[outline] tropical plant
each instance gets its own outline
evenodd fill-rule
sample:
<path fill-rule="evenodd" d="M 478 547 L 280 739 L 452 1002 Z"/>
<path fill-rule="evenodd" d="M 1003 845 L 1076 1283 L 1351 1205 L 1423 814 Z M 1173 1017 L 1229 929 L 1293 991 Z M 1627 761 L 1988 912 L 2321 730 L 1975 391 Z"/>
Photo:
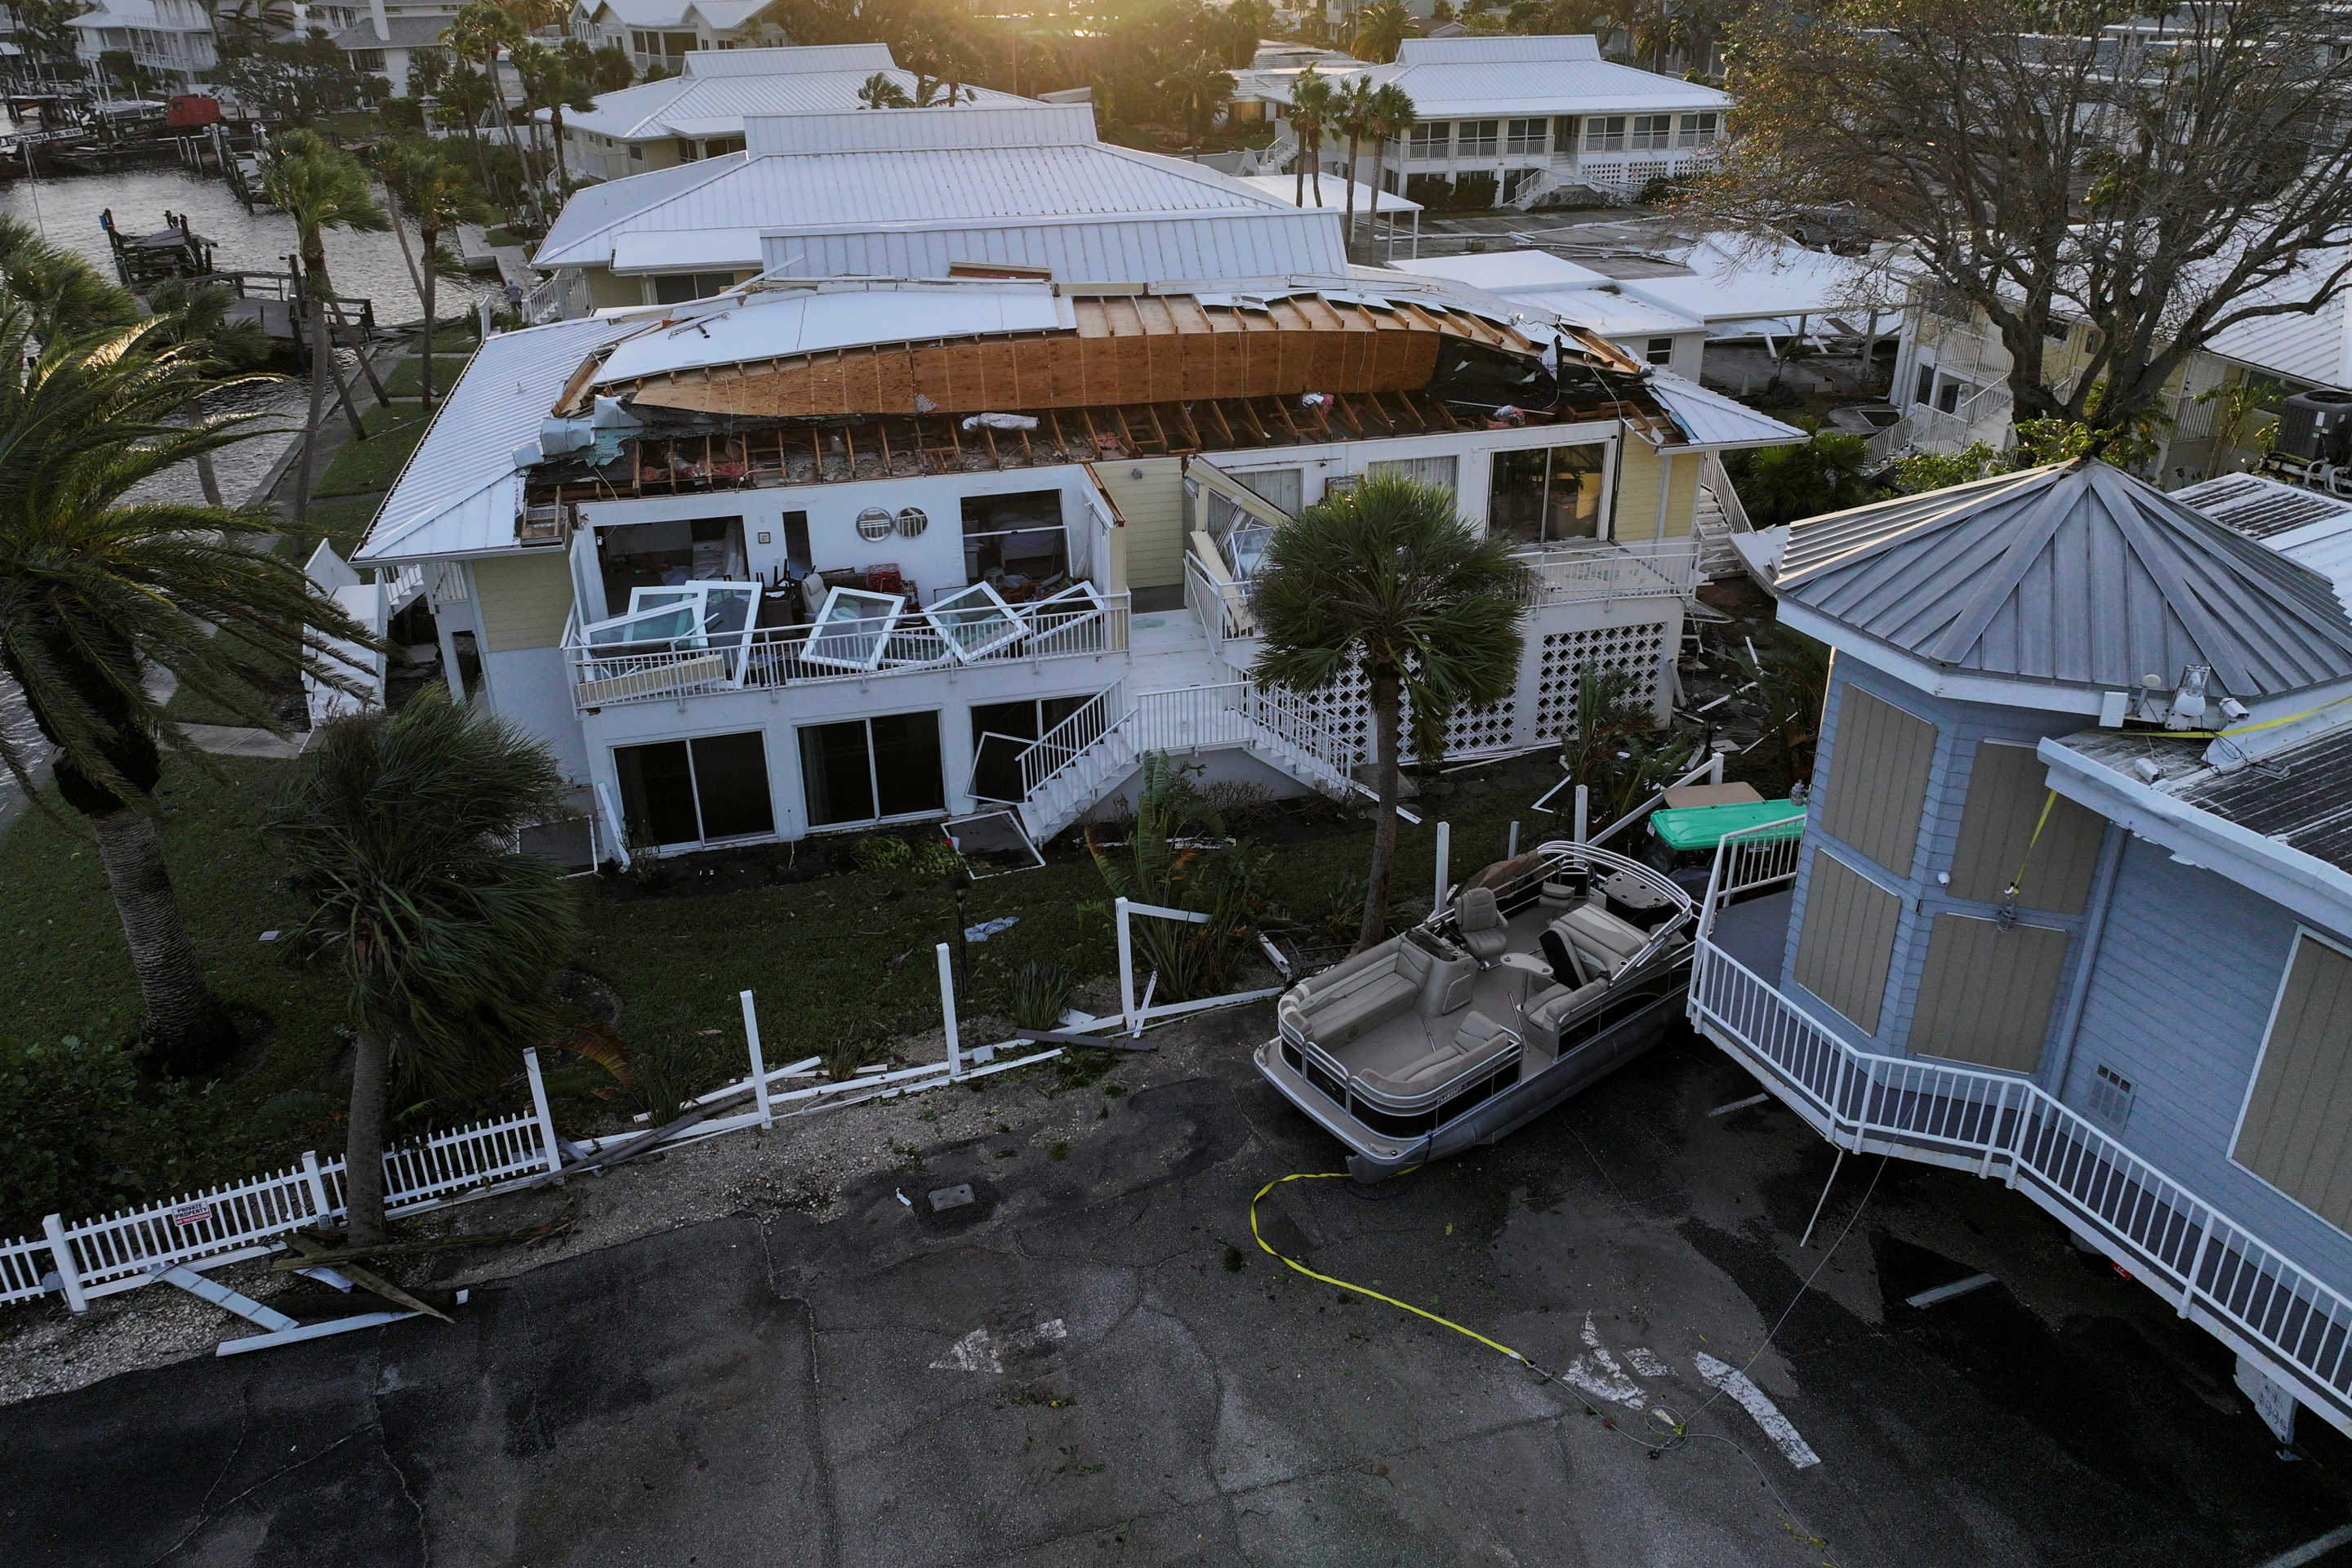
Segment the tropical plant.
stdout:
<path fill-rule="evenodd" d="M 1403 40 L 1414 36 L 1417 29 L 1411 15 L 1401 0 L 1374 0 L 1355 14 L 1354 53 L 1360 58 L 1376 63 L 1387 63 L 1394 61 Z"/>
<path fill-rule="evenodd" d="M 522 84 L 522 109 L 528 113 L 546 112 L 552 148 L 553 172 L 559 193 L 569 184 L 563 117 L 566 110 L 585 112 L 593 109 L 596 96 L 630 86 L 635 71 L 625 52 L 613 46 L 598 48 L 575 37 L 569 37 L 551 45 L 527 38 L 512 46 L 508 53 Z"/>
<path fill-rule="evenodd" d="M 228 286 L 171 278 L 153 288 L 148 300 L 160 323 L 152 342 L 184 345 L 200 363 L 217 373 L 236 373 L 257 369 L 269 359 L 274 348 L 260 320 L 251 316 L 231 317 L 231 309 L 237 297 Z M 226 503 L 209 450 L 199 450 L 192 458 L 206 504 L 217 507 Z M 190 423 L 194 422 L 198 412 L 193 404 L 184 413 Z"/>
<path fill-rule="evenodd" d="M 1418 121 L 1418 110 L 1413 101 L 1402 87 L 1387 82 L 1372 90 L 1363 116 L 1364 132 L 1373 142 L 1373 160 L 1370 188 L 1377 194 L 1382 187 L 1384 154 L 1390 142 L 1404 136 Z M 1377 214 L 1378 195 L 1372 198 Z"/>
<path fill-rule="evenodd" d="M 1811 751 L 1817 737 L 1829 676 L 1830 654 L 1825 645 L 1781 626 L 1769 627 L 1741 661 L 1744 673 L 1756 689 L 1751 709 L 1760 715 L 1780 759 L 1787 784 L 1792 785 L 1809 773 Z"/>
<path fill-rule="evenodd" d="M 1204 50 L 1191 57 L 1161 81 L 1160 86 L 1182 117 L 1188 134 L 1196 142 L 1205 136 L 1220 112 L 1230 104 L 1236 86 L 1235 79 Z"/>
<path fill-rule="evenodd" d="M 1351 238 L 1354 235 L 1358 165 L 1362 142 L 1370 132 L 1373 89 L 1366 78 L 1359 76 L 1344 81 L 1334 93 L 1328 119 L 1330 127 L 1343 138 L 1347 159 L 1343 232 Z"/>
<path fill-rule="evenodd" d="M 1499 700 L 1516 683 L 1529 575 L 1507 538 L 1484 536 L 1457 518 L 1450 490 L 1399 477 L 1376 475 L 1335 499 L 1318 503 L 1274 532 L 1251 599 L 1264 638 L 1253 672 L 1262 684 L 1302 691 L 1328 690 L 1359 670 L 1369 682 L 1376 749 L 1378 815 L 1360 948 L 1381 940 L 1396 842 L 1403 704 L 1432 713 Z"/>
<path fill-rule="evenodd" d="M 172 1073 L 207 1071 L 224 1063 L 236 1042 L 223 1005 L 206 983 L 173 893 L 155 823 L 163 745 L 194 755 L 147 682 L 156 669 L 248 722 L 277 729 L 268 698 L 250 679 L 252 650 L 266 646 L 311 677 L 352 690 L 352 667 L 331 640 L 377 647 L 367 632 L 312 589 L 298 565 L 266 548 L 280 522 L 273 512 L 122 499 L 145 479 L 255 433 L 254 413 L 183 425 L 184 411 L 225 384 L 205 373 L 199 350 L 150 347 L 157 324 L 37 345 L 27 312 L 0 309 L 0 664 L 21 689 L 41 739 L 58 752 L 54 773 L 62 802 L 87 820 L 120 913 L 146 1015 L 142 1032 L 154 1063 Z M 0 759 L 29 796 L 43 746 L 0 728 Z"/>
<path fill-rule="evenodd" d="M 130 325 L 142 318 L 142 310 L 130 291 L 101 274 L 85 258 L 49 244 L 34 225 L 10 216 L 0 216 L 0 292 L 20 310 L 28 311 L 32 332 L 37 338 Z"/>
<path fill-rule="evenodd" d="M 1142 916 L 1132 926 L 1137 947 L 1158 979 L 1154 994 L 1163 1001 L 1190 1000 L 1225 993 L 1254 946 L 1252 933 L 1268 908 L 1267 876 L 1264 855 L 1238 843 L 1225 843 L 1226 825 L 1198 784 L 1198 765 L 1179 765 L 1160 752 L 1147 752 L 1142 763 L 1138 809 L 1121 857 L 1089 830 L 1087 840 L 1091 858 L 1114 897 L 1198 912 L 1209 917 L 1197 924 Z"/>
<path fill-rule="evenodd" d="M 1687 742 L 1678 745 L 1660 728 L 1653 704 L 1642 692 L 1640 678 L 1634 671 L 1606 668 L 1588 662 L 1578 668 L 1575 709 L 1562 732 L 1560 759 L 1567 786 L 1586 789 L 1589 829 L 1598 831 L 1634 808 L 1690 750 Z"/>
<path fill-rule="evenodd" d="M 296 954 L 330 958 L 344 979 L 355 1037 L 345 1185 L 349 1242 L 368 1247 L 382 1240 L 384 1195 L 383 1156 L 391 1090 L 436 1095 L 466 1092 L 511 1073 L 520 1050 L 550 1042 L 564 1019 L 550 984 L 576 944 L 580 921 L 573 893 L 554 861 L 511 847 L 521 829 L 561 809 L 564 783 L 552 753 L 516 726 L 430 688 L 394 713 L 373 710 L 331 721 L 314 736 L 302 772 L 272 810 L 266 826 L 289 861 L 288 887 L 305 910 L 289 934 Z"/>
<path fill-rule="evenodd" d="M 870 109 L 913 108 L 912 100 L 905 88 L 886 73 L 877 71 L 866 79 L 857 90 L 856 96 L 861 107 Z"/>
<path fill-rule="evenodd" d="M 261 185 L 265 195 L 296 222 L 310 317 L 310 395 L 299 470 L 295 512 L 298 519 L 306 516 L 314 478 L 319 433 L 324 414 L 326 387 L 334 364 L 326 300 L 332 291 L 322 236 L 330 228 L 381 233 L 390 224 L 372 195 L 366 172 L 353 156 L 309 131 L 294 130 L 278 135 L 262 172 Z M 365 432 L 352 411 L 355 437 L 364 439 Z"/>
<path fill-rule="evenodd" d="M 447 262 L 438 244 L 441 234 L 463 221 L 482 221 L 490 216 L 467 175 L 440 142 L 418 136 L 387 142 L 378 150 L 377 169 L 396 212 L 416 226 L 423 262 L 416 275 L 423 316 L 420 370 L 421 408 L 428 414 L 435 404 L 434 336 L 436 309 L 436 274 Z"/>
<path fill-rule="evenodd" d="M 1032 959 L 1014 967 L 1006 976 L 1004 986 L 1008 1016 L 1018 1027 L 1038 1030 L 1058 1029 L 1076 983 L 1068 967 L 1057 958 Z"/>
<path fill-rule="evenodd" d="M 1867 439 L 1862 436 L 1815 429 L 1806 441 L 1731 455 L 1725 465 L 1756 528 L 1767 528 L 1863 504 L 1879 493 L 1863 470 L 1868 459 Z"/>
<path fill-rule="evenodd" d="M 1322 205 L 1319 156 L 1322 136 L 1334 106 L 1334 89 L 1329 79 L 1320 76 L 1311 66 L 1294 82 L 1289 120 L 1299 147 L 1295 166 L 1297 180 L 1293 205 L 1304 207 L 1307 184 L 1311 173 L 1316 206 Z"/>

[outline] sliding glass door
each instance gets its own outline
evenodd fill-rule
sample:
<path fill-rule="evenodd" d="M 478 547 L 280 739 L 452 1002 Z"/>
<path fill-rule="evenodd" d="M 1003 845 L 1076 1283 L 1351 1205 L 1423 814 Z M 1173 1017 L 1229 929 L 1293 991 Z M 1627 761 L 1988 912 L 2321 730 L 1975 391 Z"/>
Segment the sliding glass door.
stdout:
<path fill-rule="evenodd" d="M 614 756 L 626 829 L 634 842 L 673 847 L 772 836 L 774 822 L 762 733 L 755 731 L 615 748 Z"/>
<path fill-rule="evenodd" d="M 799 732 L 804 796 L 811 826 L 836 826 L 943 811 L 945 804 L 938 712 L 929 711 L 803 727 Z"/>
<path fill-rule="evenodd" d="M 1601 488 L 1606 449 L 1602 443 L 1579 446 L 1496 452 L 1493 453 L 1488 512 L 1488 533 L 1534 544 L 1598 537 L 1601 523 Z"/>

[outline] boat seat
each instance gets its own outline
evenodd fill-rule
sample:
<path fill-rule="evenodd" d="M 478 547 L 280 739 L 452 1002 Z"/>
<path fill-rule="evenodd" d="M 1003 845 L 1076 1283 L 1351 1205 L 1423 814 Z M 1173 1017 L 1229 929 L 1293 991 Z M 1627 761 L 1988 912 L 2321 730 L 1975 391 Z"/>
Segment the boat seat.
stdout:
<path fill-rule="evenodd" d="M 1564 1021 L 1573 1013 L 1608 989 L 1609 981 L 1603 977 L 1578 986 L 1552 985 L 1530 999 L 1525 1012 L 1531 1044 L 1556 1057 L 1558 1053 L 1558 1041 Z"/>
<path fill-rule="evenodd" d="M 1388 1071 L 1363 1070 L 1355 1075 L 1357 1082 L 1374 1092 L 1402 1099 L 1422 1095 L 1449 1080 L 1469 1076 L 1507 1057 L 1520 1043 L 1517 1034 L 1473 1008 L 1450 1039 L 1439 1041 L 1423 1057 Z"/>
<path fill-rule="evenodd" d="M 1475 961 L 1442 942 L 1418 931 L 1384 942 L 1294 988 L 1284 999 L 1280 1010 L 1309 1039 L 1328 1048 L 1348 1044 L 1412 1010 L 1426 1016 L 1440 1016 L 1465 1004 L 1476 976 Z"/>
<path fill-rule="evenodd" d="M 1481 967 L 1492 966 L 1508 948 L 1509 932 L 1494 890 L 1482 887 L 1465 889 L 1455 901 L 1456 921 L 1465 944 Z"/>
<path fill-rule="evenodd" d="M 1579 959 L 1585 973 L 1598 976 L 1613 976 L 1650 942 L 1650 934 L 1596 904 L 1589 903 L 1570 910 L 1549 924 L 1548 932 L 1556 933 Z"/>

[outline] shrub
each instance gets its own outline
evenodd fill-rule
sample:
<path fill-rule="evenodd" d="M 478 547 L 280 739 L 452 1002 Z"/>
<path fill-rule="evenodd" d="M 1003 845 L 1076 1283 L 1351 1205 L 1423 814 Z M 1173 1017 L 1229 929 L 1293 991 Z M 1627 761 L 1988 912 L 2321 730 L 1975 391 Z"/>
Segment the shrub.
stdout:
<path fill-rule="evenodd" d="M 1040 959 L 1025 962 L 1012 970 L 1005 983 L 1008 1013 L 1016 1026 L 1026 1028 L 1046 1030 L 1056 1028 L 1075 986 L 1070 972 L 1058 959 Z"/>
<path fill-rule="evenodd" d="M 6 1158 L 0 1161 L 0 1237 L 37 1232 L 43 1215 L 58 1212 L 70 1221 L 134 1203 L 167 1197 L 178 1176 L 183 1139 L 168 1104 L 191 1096 L 184 1087 L 170 1083 L 143 1087 L 130 1053 L 68 1036 L 54 1044 L 25 1045 L 0 1037 L 0 1127 L 7 1128 Z"/>

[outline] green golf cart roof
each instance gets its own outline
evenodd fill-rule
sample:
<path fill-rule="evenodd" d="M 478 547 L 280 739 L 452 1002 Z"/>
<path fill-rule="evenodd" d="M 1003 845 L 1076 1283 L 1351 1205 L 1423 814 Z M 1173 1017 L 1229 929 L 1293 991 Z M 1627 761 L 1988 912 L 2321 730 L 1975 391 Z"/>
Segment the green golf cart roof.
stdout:
<path fill-rule="evenodd" d="M 1725 835 L 1801 816 L 1804 808 L 1787 799 L 1764 801 L 1656 810 L 1649 816 L 1650 830 L 1669 847 L 1679 852 L 1714 849 Z M 1792 837 L 1802 831 L 1801 820 L 1790 822 L 1784 833 L 1768 837 Z"/>

